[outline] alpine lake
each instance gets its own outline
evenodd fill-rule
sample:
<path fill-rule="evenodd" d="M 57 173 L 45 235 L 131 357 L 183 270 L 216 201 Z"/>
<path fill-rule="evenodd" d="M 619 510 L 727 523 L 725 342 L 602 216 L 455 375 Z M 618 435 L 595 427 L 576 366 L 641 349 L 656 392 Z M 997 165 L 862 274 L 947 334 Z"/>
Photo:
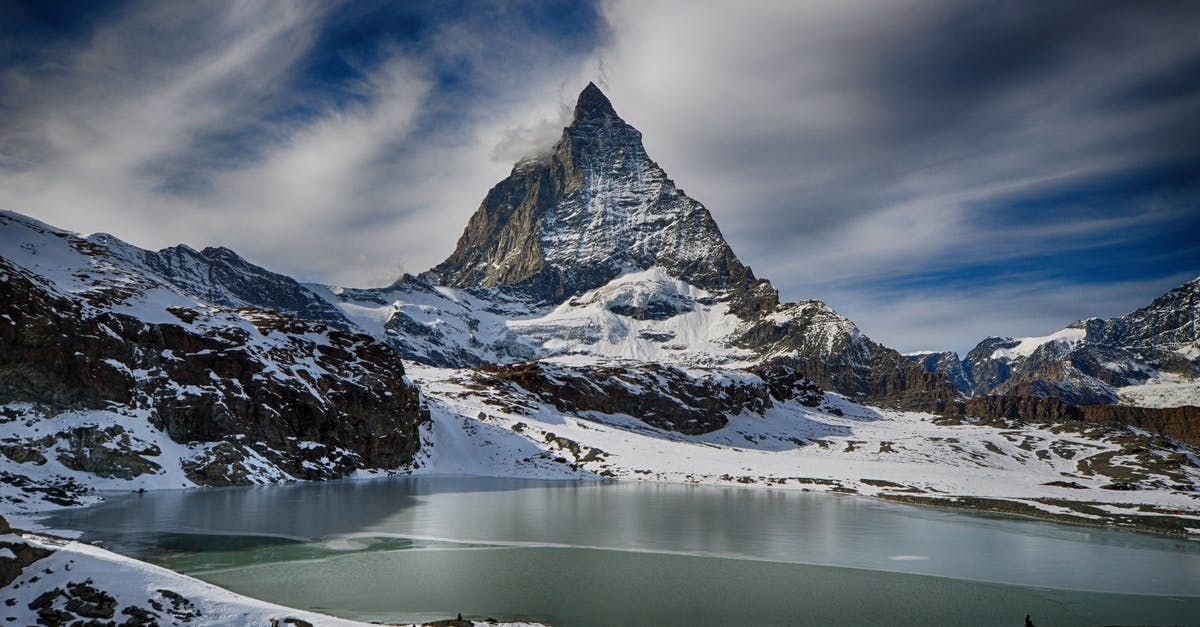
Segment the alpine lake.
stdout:
<path fill-rule="evenodd" d="M 55 514 L 42 521 L 49 527 L 83 531 L 82 539 L 269 602 L 358 620 L 403 623 L 465 617 L 542 621 L 554 625 L 1021 625 L 1027 613 L 1036 625 L 1200 624 L 1200 541 L 899 504 L 863 497 L 783 490 L 626 482 L 576 482 L 430 476 L 107 495 L 104 504 Z"/>

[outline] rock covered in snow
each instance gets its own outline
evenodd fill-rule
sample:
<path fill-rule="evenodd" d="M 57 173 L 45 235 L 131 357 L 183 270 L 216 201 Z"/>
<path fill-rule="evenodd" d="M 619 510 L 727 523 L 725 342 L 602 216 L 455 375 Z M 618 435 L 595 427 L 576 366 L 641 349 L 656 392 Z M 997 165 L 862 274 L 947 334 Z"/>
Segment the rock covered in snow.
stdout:
<path fill-rule="evenodd" d="M 47 473 L 41 469 L 50 457 L 53 467 L 97 477 L 128 480 L 184 473 L 191 482 L 210 485 L 255 483 L 262 478 L 325 478 L 341 476 L 360 468 L 396 468 L 410 461 L 418 446 L 417 427 L 425 418 L 416 389 L 404 379 L 404 370 L 394 349 L 367 336 L 261 309 L 224 307 L 202 300 L 141 264 L 130 263 L 128 244 L 113 252 L 97 239 L 85 239 L 13 214 L 0 216 L 0 400 L 4 407 L 2 454 L 17 466 L 0 478 L 11 486 Z M 196 445 L 187 460 L 163 454 L 165 442 Z M 60 414 L 77 417 L 53 428 Z M 154 429 L 171 439 L 156 444 Z"/>
<path fill-rule="evenodd" d="M 475 378 L 488 386 L 516 385 L 563 412 L 594 412 L 632 416 L 658 429 L 693 435 L 711 432 L 726 426 L 729 417 L 747 412 L 761 414 L 778 402 L 794 400 L 805 406 L 816 407 L 826 400 L 824 394 L 814 382 L 787 366 L 771 366 L 732 371 L 718 370 L 692 371 L 651 363 L 610 363 L 576 366 L 540 361 L 483 367 Z"/>
<path fill-rule="evenodd" d="M 250 263 L 226 247 L 207 247 L 199 252 L 184 244 L 152 252 L 133 246 L 107 234 L 93 234 L 88 239 L 146 272 L 162 278 L 185 293 L 203 302 L 232 308 L 249 307 L 274 311 L 296 318 L 315 321 L 348 330 L 352 326 L 339 310 L 291 277 L 275 273 Z"/>

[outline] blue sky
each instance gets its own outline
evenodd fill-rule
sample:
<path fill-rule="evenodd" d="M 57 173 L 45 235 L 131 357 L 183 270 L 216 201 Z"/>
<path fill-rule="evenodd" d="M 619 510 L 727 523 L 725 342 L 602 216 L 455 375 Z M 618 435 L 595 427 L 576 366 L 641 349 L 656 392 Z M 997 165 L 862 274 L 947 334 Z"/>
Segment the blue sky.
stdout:
<path fill-rule="evenodd" d="M 820 2 L 320 2 L 10 2 L 0 3 L 0 205 L 81 232 L 107 231 L 143 247 L 224 244 L 263 266 L 313 281 L 376 286 L 443 260 L 489 187 L 505 176 L 515 159 L 553 144 L 580 89 L 591 79 L 603 88 L 623 117 L 643 132 L 648 151 L 686 191 L 710 209 L 738 254 L 789 299 L 821 298 L 857 322 L 868 335 L 900 350 L 947 348 L 965 351 L 985 335 L 1043 335 L 1081 317 L 1120 315 L 1200 273 L 1200 6 L 1194 3 Z"/>

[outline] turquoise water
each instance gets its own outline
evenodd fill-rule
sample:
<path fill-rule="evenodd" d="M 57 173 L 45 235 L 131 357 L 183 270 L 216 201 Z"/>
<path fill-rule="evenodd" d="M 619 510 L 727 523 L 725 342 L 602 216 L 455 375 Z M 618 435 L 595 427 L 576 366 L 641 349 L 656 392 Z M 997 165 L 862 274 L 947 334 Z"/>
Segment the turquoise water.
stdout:
<path fill-rule="evenodd" d="M 57 515 L 48 524 L 81 530 L 110 547 L 261 599 L 352 618 L 395 622 L 466 616 L 543 620 L 557 625 L 934 624 L 1020 624 L 1027 613 L 1040 625 L 1137 624 L 1200 624 L 1200 542 L 905 506 L 865 498 L 757 489 L 633 483 L 546 482 L 480 478 L 402 478 L 238 489 L 219 489 L 116 496 L 101 506 Z"/>

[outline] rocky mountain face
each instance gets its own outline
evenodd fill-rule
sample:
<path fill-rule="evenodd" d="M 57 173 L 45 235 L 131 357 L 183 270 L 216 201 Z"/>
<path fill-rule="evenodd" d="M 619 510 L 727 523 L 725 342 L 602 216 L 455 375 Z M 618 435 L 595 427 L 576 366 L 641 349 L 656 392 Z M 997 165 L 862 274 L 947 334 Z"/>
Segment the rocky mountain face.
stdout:
<path fill-rule="evenodd" d="M 417 428 L 427 417 L 415 388 L 407 381 L 397 352 L 368 336 L 262 309 L 224 306 L 198 299 L 163 276 L 147 271 L 156 254 L 145 252 L 146 265 L 130 264 L 128 244 L 114 251 L 100 239 L 85 239 L 11 213 L 0 214 L 0 430 L 0 451 L 9 461 L 33 465 L 32 475 L 62 470 L 123 479 L 163 477 L 181 472 L 191 482 L 206 485 L 243 484 L 278 478 L 332 478 L 363 468 L 398 468 L 412 459 L 419 445 Z M 225 284 L 230 295 L 267 273 L 260 270 Z M 213 275 L 235 258 L 215 250 L 211 257 Z M 28 479 L 5 470 L 0 477 L 7 484 Z"/>
<path fill-rule="evenodd" d="M 733 338 L 735 345 L 750 349 L 762 362 L 788 365 L 812 378 L 821 386 L 856 399 L 925 411 L 943 411 L 954 404 L 957 393 L 941 374 L 927 373 L 895 351 L 873 341 L 862 333 L 850 320 L 838 314 L 821 301 L 810 300 L 781 305 L 769 314 L 751 317 Z"/>
<path fill-rule="evenodd" d="M 918 360 L 927 371 L 943 373 L 954 382 L 966 396 L 994 395 L 1055 397 L 1073 405 L 1097 405 L 1118 403 L 1132 390 L 1162 390 L 1161 403 L 1171 405 L 1171 392 L 1186 400 L 1196 396 L 1186 394 L 1200 375 L 1200 282 L 1197 278 L 1155 299 L 1150 305 L 1123 316 L 1105 320 L 1093 318 L 1077 322 L 1048 336 L 1027 338 L 992 337 L 984 340 L 970 351 L 960 366 L 948 358 L 932 362 L 928 359 Z"/>
<path fill-rule="evenodd" d="M 608 98 L 592 83 L 579 96 L 572 123 L 549 153 L 517 163 L 509 177 L 490 190 L 466 228 L 451 256 L 426 274 L 431 283 L 462 288 L 481 286 L 515 286 L 551 304 L 598 287 L 626 272 L 657 267 L 696 286 L 715 292 L 746 292 L 755 282 L 753 273 L 736 258 L 705 206 L 685 195 L 645 152 L 640 133 L 617 115 Z"/>
<path fill-rule="evenodd" d="M 928 373 L 941 373 L 962 395 L 971 396 L 974 391 L 974 383 L 965 366 L 956 352 L 950 351 L 932 351 L 906 354 L 906 358 L 921 367 L 922 370 Z"/>

